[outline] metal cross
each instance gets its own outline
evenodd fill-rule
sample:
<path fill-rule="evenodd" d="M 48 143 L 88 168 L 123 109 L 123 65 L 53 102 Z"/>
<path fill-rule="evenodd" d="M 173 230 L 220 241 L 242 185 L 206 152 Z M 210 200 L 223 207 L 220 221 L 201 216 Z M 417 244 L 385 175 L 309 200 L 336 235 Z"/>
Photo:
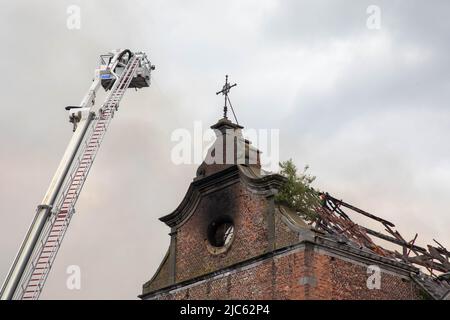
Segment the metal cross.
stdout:
<path fill-rule="evenodd" d="M 228 94 L 231 88 L 235 87 L 237 85 L 236 83 L 232 85 L 228 82 L 228 75 L 226 75 L 226 79 L 225 84 L 223 87 L 221 91 L 216 92 L 216 96 L 217 95 L 221 94 L 225 96 L 224 97 L 225 104 L 224 105 L 224 117 L 226 120 L 227 116 L 227 101 L 229 102 Z M 231 107 L 231 103 L 230 101 L 230 105 Z M 233 112 L 234 114 L 234 111 Z"/>

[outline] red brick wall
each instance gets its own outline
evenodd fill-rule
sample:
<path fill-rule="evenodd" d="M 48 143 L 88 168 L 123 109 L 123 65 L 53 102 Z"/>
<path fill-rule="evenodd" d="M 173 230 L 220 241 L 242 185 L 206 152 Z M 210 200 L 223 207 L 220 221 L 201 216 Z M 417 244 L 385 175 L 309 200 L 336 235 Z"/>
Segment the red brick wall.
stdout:
<path fill-rule="evenodd" d="M 220 278 L 212 278 L 199 284 L 193 284 L 187 288 L 179 288 L 177 292 L 161 294 L 157 299 L 309 299 L 421 299 L 420 292 L 410 280 L 383 270 L 381 276 L 381 289 L 367 289 L 366 282 L 368 277 L 367 266 L 347 261 L 327 254 L 323 251 L 318 251 L 308 246 L 306 250 L 292 250 L 282 255 L 269 258 L 261 262 L 254 263 L 253 267 L 239 269 Z"/>
<path fill-rule="evenodd" d="M 275 210 L 271 200 L 262 195 L 249 191 L 242 182 L 238 181 L 231 185 L 204 195 L 190 218 L 177 228 L 175 235 L 175 286 L 181 286 L 181 282 L 191 280 L 188 285 L 165 293 L 161 293 L 155 298 L 164 299 L 417 299 L 421 297 L 417 288 L 405 275 L 401 276 L 397 273 L 382 272 L 380 289 L 368 289 L 366 284 L 368 279 L 367 268 L 370 262 L 365 264 L 356 261 L 369 261 L 365 256 L 357 257 L 332 248 L 308 242 L 304 246 L 271 256 L 267 253 L 294 245 L 299 245 L 298 233 L 291 230 L 285 223 L 281 215 Z M 216 255 L 207 250 L 207 230 L 210 223 L 223 215 L 230 216 L 234 223 L 235 238 L 227 252 Z M 169 262 L 161 269 L 161 274 L 167 278 L 169 273 Z M 240 266 L 229 269 L 224 277 L 220 274 L 221 270 L 241 262 Z M 266 259 L 258 262 L 247 262 L 264 254 Z M 200 282 L 192 283 L 192 279 L 204 276 Z M 153 287 L 157 290 L 162 287 Z M 169 256 L 168 261 L 173 257 Z"/>
<path fill-rule="evenodd" d="M 236 183 L 223 189 L 202 197 L 195 213 L 177 230 L 176 241 L 176 278 L 177 282 L 214 271 L 261 254 L 267 251 L 268 245 L 267 201 L 265 197 L 249 192 L 242 183 Z M 235 237 L 230 248 L 225 254 L 213 255 L 206 248 L 207 236 L 207 229 L 210 223 L 221 215 L 227 215 L 231 217 L 234 223 Z"/>
<path fill-rule="evenodd" d="M 320 254 L 314 255 L 314 267 L 318 285 L 311 290 L 311 298 L 316 299 L 387 299 L 391 300 L 404 299 L 412 300 L 420 298 L 418 290 L 412 281 L 400 277 L 389 272 L 382 272 L 381 276 L 380 289 L 375 289 L 369 290 L 366 283 L 369 276 L 367 273 L 367 266 L 348 262 L 343 260 L 326 255 Z"/>
<path fill-rule="evenodd" d="M 282 248 L 299 242 L 299 237 L 298 233 L 291 230 L 287 224 L 283 221 L 282 216 L 279 212 L 276 212 L 274 217 L 275 223 L 274 221 L 275 227 L 275 249 Z"/>

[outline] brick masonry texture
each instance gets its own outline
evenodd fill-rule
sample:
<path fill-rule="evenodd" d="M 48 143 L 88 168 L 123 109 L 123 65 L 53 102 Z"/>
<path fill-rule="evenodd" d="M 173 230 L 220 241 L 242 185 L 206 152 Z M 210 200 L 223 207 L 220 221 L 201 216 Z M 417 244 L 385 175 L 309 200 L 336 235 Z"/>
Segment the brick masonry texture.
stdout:
<path fill-rule="evenodd" d="M 278 249 L 284 247 L 297 243 L 299 239 L 299 237 L 297 233 L 292 231 L 287 224 L 282 221 L 282 216 L 279 212 L 275 212 L 274 214 L 275 226 L 275 248 Z"/>
<path fill-rule="evenodd" d="M 368 289 L 366 283 L 368 276 L 366 272 L 367 267 L 340 259 L 310 248 L 305 250 L 298 251 L 294 250 L 278 257 L 270 258 L 247 269 L 237 270 L 219 278 L 214 278 L 171 292 L 164 293 L 154 298 L 165 300 L 170 299 L 271 299 L 293 300 L 314 299 L 334 299 L 338 300 L 353 299 L 421 299 L 421 294 L 414 284 L 406 278 L 398 276 L 382 270 L 381 277 L 381 289 Z M 303 281 L 305 278 L 315 280 Z"/>
<path fill-rule="evenodd" d="M 240 176 L 229 181 L 224 185 L 215 185 L 212 190 L 201 195 L 192 212 L 187 218 L 172 228 L 172 238 L 171 247 L 154 277 L 144 285 L 142 299 L 420 299 L 424 297 L 418 288 L 408 275 L 410 271 L 384 260 L 382 267 L 380 290 L 367 288 L 367 267 L 375 262 L 356 249 L 347 250 L 344 245 L 335 248 L 316 242 L 315 237 L 307 239 L 300 237 L 299 230 L 294 230 L 286 215 L 279 210 L 273 199 L 273 193 L 262 192 L 247 184 Z M 214 254 L 207 249 L 207 231 L 210 223 L 224 216 L 230 217 L 234 224 L 234 240 L 226 252 Z"/>
<path fill-rule="evenodd" d="M 204 197 L 200 202 L 196 212 L 177 232 L 176 251 L 176 278 L 177 282 L 214 271 L 249 258 L 266 252 L 268 248 L 267 239 L 267 223 L 265 213 L 265 198 L 251 193 L 240 182 Z M 207 250 L 207 229 L 210 223 L 223 215 L 231 216 L 234 222 L 235 232 L 235 237 L 230 250 L 222 254 L 214 255 Z"/>

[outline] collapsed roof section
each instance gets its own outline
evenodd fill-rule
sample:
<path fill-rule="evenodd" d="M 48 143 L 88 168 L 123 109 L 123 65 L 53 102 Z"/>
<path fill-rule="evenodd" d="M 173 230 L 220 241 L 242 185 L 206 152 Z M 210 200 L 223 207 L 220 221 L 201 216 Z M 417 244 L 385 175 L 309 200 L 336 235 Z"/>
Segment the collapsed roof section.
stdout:
<path fill-rule="evenodd" d="M 335 198 L 327 193 L 320 194 L 321 200 L 321 206 L 316 208 L 317 217 L 311 224 L 316 228 L 341 237 L 347 241 L 351 241 L 380 255 L 391 258 L 400 260 L 426 269 L 432 276 L 436 276 L 440 275 L 444 277 L 446 273 L 450 273 L 450 263 L 449 261 L 450 253 L 445 247 L 435 240 L 436 246 L 428 245 L 426 249 L 415 244 L 419 234 L 416 234 L 412 240 L 408 241 L 395 229 L 395 225 L 391 222 L 374 215 Z M 386 233 L 382 233 L 353 222 L 349 216 L 344 210 L 365 216 L 381 224 Z M 382 239 L 389 242 L 397 247 L 397 249 L 388 249 L 376 244 L 372 238 Z"/>
<path fill-rule="evenodd" d="M 408 264 L 428 272 L 429 276 L 423 273 L 411 274 L 412 278 L 435 299 L 450 299 L 450 252 L 440 243 L 433 239 L 436 245 L 428 245 L 424 248 L 416 244 L 418 233 L 409 241 L 402 236 L 393 223 L 335 198 L 327 193 L 318 194 L 321 205 L 314 209 L 318 215 L 309 222 L 312 229 L 333 236 L 337 242 L 352 245 L 390 259 Z M 358 214 L 377 222 L 384 228 L 384 232 L 379 232 L 354 222 L 350 217 L 351 213 Z M 377 244 L 378 240 L 383 240 L 389 243 L 391 248 Z"/>

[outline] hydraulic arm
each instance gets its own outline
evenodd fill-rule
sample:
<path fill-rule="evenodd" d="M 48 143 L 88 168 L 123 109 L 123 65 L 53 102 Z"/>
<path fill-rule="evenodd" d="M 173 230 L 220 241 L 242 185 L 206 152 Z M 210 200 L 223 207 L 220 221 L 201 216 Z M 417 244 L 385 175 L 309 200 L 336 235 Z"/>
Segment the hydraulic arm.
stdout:
<path fill-rule="evenodd" d="M 75 210 L 75 205 L 114 113 L 118 110 L 119 104 L 127 88 L 141 88 L 150 86 L 150 75 L 154 67 L 149 61 L 145 53 L 139 52 L 133 53 L 129 50 L 115 50 L 110 53 L 100 56 L 100 64 L 95 73 L 95 77 L 88 91 L 79 106 L 70 106 L 65 108 L 69 113 L 69 119 L 73 126 L 74 132 L 56 172 L 42 201 L 38 206 L 35 215 L 1 290 L 1 299 L 35 299 L 39 297 Z M 100 85 L 109 92 L 105 101 L 99 108 L 95 109 L 95 97 Z"/>

